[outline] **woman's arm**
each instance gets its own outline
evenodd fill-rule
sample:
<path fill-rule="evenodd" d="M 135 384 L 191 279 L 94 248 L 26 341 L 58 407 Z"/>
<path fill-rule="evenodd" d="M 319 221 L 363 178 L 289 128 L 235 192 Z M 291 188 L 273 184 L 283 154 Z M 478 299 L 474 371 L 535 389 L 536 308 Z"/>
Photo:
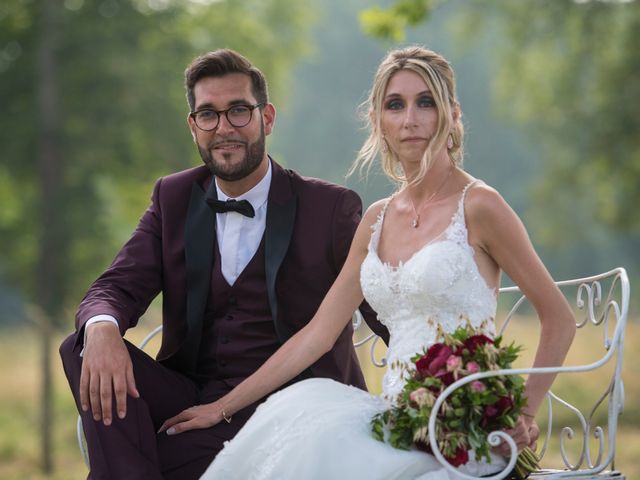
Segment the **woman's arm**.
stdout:
<path fill-rule="evenodd" d="M 292 337 L 269 358 L 259 369 L 226 395 L 217 401 L 209 404 L 192 407 L 169 419 L 160 428 L 160 432 L 167 430 L 168 434 L 180 433 L 188 430 L 213 426 L 225 418 L 230 418 L 234 413 L 264 397 L 298 375 L 331 349 L 344 328 L 363 299 L 360 283 L 360 267 L 366 255 L 372 225 L 375 221 L 380 208 L 378 203 L 368 209 L 357 229 L 345 263 L 336 280 L 325 297 L 316 313 L 309 323 Z"/>
<path fill-rule="evenodd" d="M 467 213 L 470 235 L 473 231 L 474 244 L 514 281 L 536 310 L 541 326 L 541 330 L 533 367 L 547 367 L 558 366 L 563 363 L 576 331 L 575 319 L 568 303 L 535 251 L 524 227 L 518 216 L 495 190 L 484 186 L 470 190 L 467 201 Z M 555 377 L 555 373 L 542 375 L 529 375 L 524 392 L 528 402 L 524 415 L 530 425 Z"/>

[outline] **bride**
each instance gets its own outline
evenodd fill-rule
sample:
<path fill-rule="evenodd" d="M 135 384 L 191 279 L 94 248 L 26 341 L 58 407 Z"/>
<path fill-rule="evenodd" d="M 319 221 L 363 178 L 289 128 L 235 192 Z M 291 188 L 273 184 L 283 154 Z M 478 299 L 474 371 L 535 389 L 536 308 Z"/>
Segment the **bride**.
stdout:
<path fill-rule="evenodd" d="M 496 296 L 502 270 L 518 285 L 538 312 L 541 332 L 534 363 L 537 368 L 562 364 L 576 328 L 570 308 L 535 252 L 519 218 L 496 191 L 462 170 L 463 127 L 452 68 L 442 56 L 418 46 L 391 51 L 379 66 L 368 101 L 370 132 L 354 166 L 369 166 L 380 154 L 384 172 L 401 186 L 395 194 L 372 205 L 365 214 L 355 236 L 346 263 L 313 319 L 306 327 L 281 347 L 258 371 L 224 397 L 214 403 L 193 407 L 166 421 L 160 430 L 174 435 L 194 428 L 205 428 L 222 421 L 231 422 L 234 413 L 285 384 L 328 351 L 363 298 L 369 302 L 391 333 L 387 357 L 389 366 L 383 380 L 383 396 L 376 396 L 328 379 L 307 379 L 272 395 L 214 461 L 202 478 L 207 480 L 220 479 L 448 479 L 452 477 L 432 455 L 418 451 L 400 451 L 371 437 L 370 421 L 374 415 L 388 408 L 404 385 L 401 364 L 436 341 L 437 326 L 450 333 L 467 322 L 488 335 L 495 335 Z M 529 376 L 525 391 L 529 404 L 510 433 L 520 448 L 534 443 L 539 433 L 534 417 L 554 378 L 550 375 Z M 500 471 L 506 462 L 497 454 L 491 463 L 468 462 L 461 470 L 478 476 Z M 495 453 L 508 453 L 504 443 Z"/>

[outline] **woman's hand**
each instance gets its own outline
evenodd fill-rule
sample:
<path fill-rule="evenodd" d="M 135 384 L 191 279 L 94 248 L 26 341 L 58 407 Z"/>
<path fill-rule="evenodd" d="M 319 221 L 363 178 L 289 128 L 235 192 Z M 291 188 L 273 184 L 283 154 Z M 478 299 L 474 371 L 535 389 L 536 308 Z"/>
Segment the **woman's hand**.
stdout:
<path fill-rule="evenodd" d="M 217 424 L 223 420 L 222 406 L 217 402 L 207 404 L 194 406 L 187 409 L 165 421 L 158 431 L 160 433 L 166 431 L 167 435 L 173 435 L 196 429 L 202 429 L 211 427 Z"/>
<path fill-rule="evenodd" d="M 520 415 L 514 428 L 505 430 L 505 432 L 512 437 L 516 444 L 519 452 L 526 447 L 530 447 L 535 451 L 536 442 L 539 435 L 539 430 L 538 426 L 533 418 Z M 510 450 L 507 442 L 503 442 L 498 446 L 493 449 L 494 453 L 506 457 L 510 456 Z"/>
<path fill-rule="evenodd" d="M 540 429 L 536 422 L 533 418 L 529 418 L 525 420 L 529 427 L 529 432 L 530 442 L 528 446 L 530 448 L 535 452 L 537 449 L 537 441 L 539 437 L 540 433 Z"/>

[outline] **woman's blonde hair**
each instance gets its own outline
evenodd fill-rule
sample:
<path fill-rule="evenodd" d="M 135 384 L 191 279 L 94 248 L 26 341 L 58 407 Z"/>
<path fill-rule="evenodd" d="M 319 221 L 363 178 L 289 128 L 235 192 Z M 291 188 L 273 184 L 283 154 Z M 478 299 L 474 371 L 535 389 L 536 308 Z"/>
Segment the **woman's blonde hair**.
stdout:
<path fill-rule="evenodd" d="M 390 148 L 382 148 L 385 141 L 381 127 L 381 120 L 384 97 L 390 80 L 399 70 L 409 70 L 418 74 L 425 82 L 432 94 L 438 113 L 438 120 L 436 132 L 429 140 L 416 177 L 411 181 L 416 183 L 423 179 L 433 160 L 433 154 L 447 144 L 449 135 L 452 139 L 452 147 L 447 149 L 451 162 L 457 166 L 462 166 L 464 129 L 461 120 L 461 113 L 454 122 L 452 114 L 453 109 L 458 107 L 454 74 L 449 62 L 437 53 L 419 46 L 413 46 L 390 51 L 379 66 L 374 78 L 373 85 L 368 98 L 362 105 L 362 111 L 370 134 L 361 148 L 351 169 L 349 175 L 359 168 L 369 170 L 377 155 L 381 155 L 383 171 L 388 177 L 402 185 L 407 183 L 407 179 L 395 154 Z"/>

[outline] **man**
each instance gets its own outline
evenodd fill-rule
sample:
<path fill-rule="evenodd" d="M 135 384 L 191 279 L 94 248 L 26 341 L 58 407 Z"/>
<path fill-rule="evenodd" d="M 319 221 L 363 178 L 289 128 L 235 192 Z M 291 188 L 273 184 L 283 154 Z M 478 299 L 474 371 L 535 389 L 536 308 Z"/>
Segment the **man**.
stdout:
<path fill-rule="evenodd" d="M 60 348 L 65 370 L 83 421 L 93 479 L 197 479 L 227 440 L 231 439 L 257 407 L 253 405 L 211 428 L 193 430 L 174 436 L 156 433 L 164 421 L 190 407 L 216 401 L 258 368 L 281 344 L 308 322 L 336 277 L 346 257 L 361 211 L 361 201 L 353 191 L 318 180 L 303 178 L 275 163 L 266 153 L 264 138 L 272 132 L 276 111 L 268 99 L 265 77 L 242 56 L 227 49 L 211 52 L 194 60 L 185 73 L 189 107 L 188 125 L 205 165 L 159 179 L 153 192 L 151 204 L 133 234 L 107 271 L 90 287 L 77 312 L 76 331 Z M 303 376 L 322 376 L 366 388 L 351 342 L 352 328 L 347 327 L 331 352 L 325 355 Z M 156 362 L 121 337 L 136 323 L 156 294 L 163 292 L 163 341 Z M 373 329 L 387 338 L 388 334 L 368 310 L 367 318 Z"/>

